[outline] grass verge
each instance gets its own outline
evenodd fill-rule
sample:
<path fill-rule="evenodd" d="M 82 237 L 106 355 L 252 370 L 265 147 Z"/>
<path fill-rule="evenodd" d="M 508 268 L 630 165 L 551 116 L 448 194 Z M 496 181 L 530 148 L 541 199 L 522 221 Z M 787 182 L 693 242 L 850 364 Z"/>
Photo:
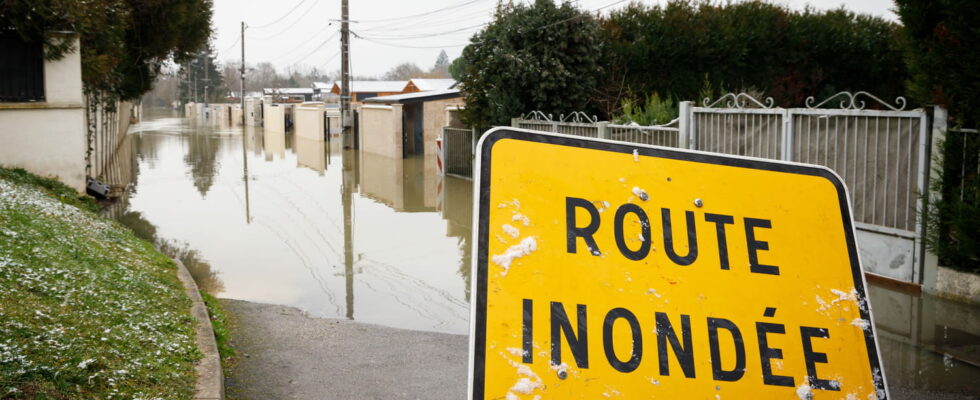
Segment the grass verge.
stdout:
<path fill-rule="evenodd" d="M 222 308 L 217 298 L 205 292 L 201 291 L 200 293 L 208 311 L 216 340 L 218 351 L 223 363 L 228 363 L 235 354 L 235 350 L 231 346 L 229 342 L 230 337 L 228 317 Z"/>
<path fill-rule="evenodd" d="M 130 230 L 95 214 L 96 204 L 56 181 L 37 177 L 20 170 L 0 168 L 0 398 L 59 399 L 123 398 L 130 399 L 185 399 L 191 397 L 195 381 L 194 362 L 200 358 L 194 339 L 194 321 L 189 312 L 190 302 L 176 276 L 176 267 L 170 258 L 156 251 L 153 245 L 134 236 Z"/>

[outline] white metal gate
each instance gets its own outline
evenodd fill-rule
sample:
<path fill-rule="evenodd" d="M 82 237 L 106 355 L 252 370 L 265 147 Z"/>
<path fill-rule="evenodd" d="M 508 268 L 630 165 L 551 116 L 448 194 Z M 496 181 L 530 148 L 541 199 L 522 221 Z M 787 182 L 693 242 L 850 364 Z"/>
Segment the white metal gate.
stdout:
<path fill-rule="evenodd" d="M 817 104 L 812 97 L 807 99 L 806 108 L 776 108 L 771 98 L 761 102 L 744 93 L 727 95 L 703 107 L 682 107 L 682 120 L 686 117 L 690 119 L 689 142 L 692 148 L 705 151 L 823 165 L 835 171 L 848 187 L 858 238 L 862 262 L 866 271 L 902 281 L 921 284 L 923 280 L 923 260 L 925 255 L 922 238 L 923 222 L 918 212 L 922 207 L 920 194 L 925 192 L 929 171 L 927 147 L 929 141 L 928 116 L 924 109 L 904 110 L 905 100 L 900 97 L 894 106 L 865 92 L 841 92 Z M 862 97 L 875 101 L 880 109 L 865 109 L 866 104 Z M 838 108 L 821 108 L 829 104 Z"/>

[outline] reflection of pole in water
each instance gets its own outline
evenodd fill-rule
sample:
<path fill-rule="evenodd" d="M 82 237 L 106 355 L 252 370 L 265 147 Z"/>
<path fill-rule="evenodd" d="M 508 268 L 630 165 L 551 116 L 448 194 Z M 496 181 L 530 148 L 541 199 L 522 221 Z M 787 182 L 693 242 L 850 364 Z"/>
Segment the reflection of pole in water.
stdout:
<path fill-rule="evenodd" d="M 353 295 L 353 247 L 352 224 L 352 207 L 353 183 L 353 161 L 351 151 L 346 151 L 342 153 L 342 199 L 344 218 L 344 238 L 345 244 L 344 251 L 345 267 L 347 318 L 353 319 L 354 310 Z"/>
<path fill-rule="evenodd" d="M 246 221 L 247 224 L 250 224 L 250 211 L 249 188 L 248 166 L 247 163 L 247 137 L 244 126 L 241 127 L 242 132 L 241 136 L 242 138 L 243 160 L 243 176 L 245 191 Z"/>

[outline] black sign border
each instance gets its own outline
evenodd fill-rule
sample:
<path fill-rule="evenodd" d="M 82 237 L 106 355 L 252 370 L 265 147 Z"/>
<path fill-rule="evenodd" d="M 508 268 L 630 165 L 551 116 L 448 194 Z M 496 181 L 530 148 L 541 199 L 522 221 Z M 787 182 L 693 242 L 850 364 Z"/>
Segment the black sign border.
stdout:
<path fill-rule="evenodd" d="M 629 143 L 622 143 L 508 128 L 496 128 L 485 133 L 479 148 L 479 169 L 475 178 L 479 191 L 476 198 L 477 244 L 475 251 L 476 263 L 472 267 L 472 274 L 475 278 L 475 294 L 472 298 L 471 315 L 475 320 L 472 324 L 470 353 L 472 364 L 469 373 L 470 399 L 485 399 L 486 328 L 489 226 L 491 157 L 494 144 L 504 139 L 512 139 L 571 147 L 631 154 L 635 151 L 642 156 L 812 176 L 825 178 L 833 184 L 837 192 L 855 289 L 858 293 L 860 301 L 865 301 L 865 307 L 859 307 L 861 318 L 869 322 L 869 329 L 864 330 L 869 363 L 877 392 L 886 396 L 878 398 L 884 400 L 888 397 L 876 339 L 875 329 L 870 314 L 870 302 L 867 296 L 864 277 L 856 245 L 853 221 L 845 187 L 839 177 L 829 169 L 809 165 L 691 151 Z M 880 377 L 875 377 L 876 370 Z"/>

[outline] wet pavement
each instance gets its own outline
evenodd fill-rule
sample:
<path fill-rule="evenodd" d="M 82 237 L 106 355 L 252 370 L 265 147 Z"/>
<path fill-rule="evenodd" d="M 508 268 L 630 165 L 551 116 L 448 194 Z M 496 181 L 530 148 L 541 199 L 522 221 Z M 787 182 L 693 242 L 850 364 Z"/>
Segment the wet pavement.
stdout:
<path fill-rule="evenodd" d="M 313 141 L 247 127 L 243 136 L 240 129 L 193 122 L 166 111 L 148 112 L 146 121 L 134 126 L 114 166 L 117 183 L 130 183 L 128 194 L 105 211 L 183 260 L 203 289 L 223 298 L 294 307 L 314 317 L 344 319 L 402 329 L 463 335 L 468 333 L 471 242 L 472 181 L 451 176 L 438 177 L 434 158 L 394 159 L 342 150 L 339 141 Z M 980 308 L 871 285 L 870 294 L 888 384 L 894 398 L 980 398 Z"/>

